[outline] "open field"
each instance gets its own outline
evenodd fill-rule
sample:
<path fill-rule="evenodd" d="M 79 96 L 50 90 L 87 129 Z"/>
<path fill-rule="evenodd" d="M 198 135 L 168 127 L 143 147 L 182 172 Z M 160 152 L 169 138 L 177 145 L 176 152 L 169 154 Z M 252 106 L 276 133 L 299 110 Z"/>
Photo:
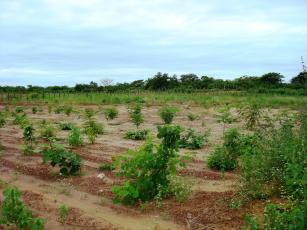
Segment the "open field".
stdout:
<path fill-rule="evenodd" d="M 125 131 L 135 129 L 131 119 L 124 95 L 92 96 L 92 101 L 85 96 L 74 100 L 72 96 L 65 98 L 50 99 L 49 102 L 59 102 L 73 105 L 71 114 L 55 113 L 43 103 L 33 102 L 19 102 L 6 108 L 11 111 L 15 111 L 18 106 L 22 106 L 29 121 L 34 126 L 36 143 L 34 152 L 30 155 L 24 155 L 21 149 L 23 142 L 23 130 L 17 125 L 13 125 L 13 117 L 9 115 L 5 124 L 0 130 L 0 142 L 3 146 L 0 158 L 0 193 L 8 186 L 15 186 L 19 188 L 23 202 L 33 211 L 34 215 L 45 219 L 45 229 L 166 229 L 241 229 L 245 213 L 259 215 L 263 210 L 265 202 L 257 200 L 245 204 L 238 208 L 231 207 L 230 202 L 236 197 L 240 176 L 239 171 L 222 172 L 210 169 L 207 165 L 208 157 L 216 145 L 223 143 L 223 129 L 236 128 L 244 133 L 249 133 L 244 122 L 239 116 L 239 112 L 235 107 L 247 101 L 258 102 L 265 107 L 265 111 L 272 117 L 276 116 L 287 110 L 291 113 L 297 113 L 296 107 L 300 108 L 307 103 L 306 97 L 279 96 L 271 97 L 259 96 L 255 97 L 219 95 L 212 97 L 208 95 L 201 97 L 194 95 L 158 95 L 153 95 L 129 97 L 130 103 L 140 99 L 144 99 L 144 105 L 142 109 L 144 120 L 139 129 L 147 129 L 154 143 L 159 143 L 156 127 L 164 125 L 158 113 L 162 103 L 168 102 L 180 109 L 174 119 L 173 124 L 178 124 L 186 130 L 190 128 L 199 133 L 210 132 L 207 141 L 200 149 L 192 150 L 180 148 L 179 155 L 183 156 L 188 152 L 193 156 L 185 168 L 178 168 L 177 175 L 190 183 L 192 190 L 188 198 L 180 203 L 171 197 L 162 200 L 159 205 L 154 201 L 128 206 L 111 202 L 113 197 L 112 186 L 121 184 L 125 178 L 116 177 L 116 170 L 99 170 L 100 164 L 110 164 L 114 158 L 123 155 L 129 149 L 137 149 L 145 142 L 125 139 Z M 39 151 L 42 143 L 48 142 L 39 135 L 41 120 L 45 120 L 53 126 L 55 130 L 57 141 L 81 157 L 83 163 L 80 174 L 66 177 L 59 175 L 58 167 L 42 164 L 42 158 Z M 72 123 L 81 128 L 84 122 L 83 114 L 86 108 L 96 112 L 93 118 L 100 123 L 104 123 L 104 133 L 98 136 L 92 145 L 83 133 L 84 143 L 79 147 L 72 147 L 66 142 L 70 131 L 61 130 L 59 123 Z M 224 124 L 219 122 L 218 113 L 219 108 L 227 102 L 233 107 L 229 111 L 235 121 Z M 118 116 L 113 120 L 107 120 L 103 112 L 110 102 L 117 104 Z M 58 208 L 63 204 L 69 208 L 67 219 L 62 224 L 59 218 Z M 187 118 L 190 113 L 196 115 L 195 120 Z M 6 104 L 2 102 L 0 110 L 5 111 Z M 32 113 L 34 104 L 38 108 L 38 112 Z M 56 108 L 57 104 L 52 104 L 52 109 Z"/>

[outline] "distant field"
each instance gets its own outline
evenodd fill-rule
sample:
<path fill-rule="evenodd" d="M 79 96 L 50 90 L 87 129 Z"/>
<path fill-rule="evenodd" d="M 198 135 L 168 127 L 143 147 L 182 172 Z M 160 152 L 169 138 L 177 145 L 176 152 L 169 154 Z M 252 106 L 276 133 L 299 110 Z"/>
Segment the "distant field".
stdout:
<path fill-rule="evenodd" d="M 283 95 L 270 93 L 268 94 L 253 93 L 241 91 L 212 91 L 214 92 L 194 93 L 183 93 L 161 92 L 145 92 L 123 93 L 49 93 L 41 94 L 43 93 L 21 94 L 0 94 L 0 100 L 4 103 L 50 103 L 59 103 L 86 104 L 128 104 L 136 102 L 143 102 L 149 105 L 160 105 L 166 103 L 191 103 L 205 107 L 218 106 L 222 106 L 228 103 L 229 104 L 234 107 L 240 106 L 253 103 L 260 105 L 262 107 L 275 107 L 273 108 L 283 107 L 300 108 L 306 106 L 307 102 L 307 96 L 295 95 Z"/>

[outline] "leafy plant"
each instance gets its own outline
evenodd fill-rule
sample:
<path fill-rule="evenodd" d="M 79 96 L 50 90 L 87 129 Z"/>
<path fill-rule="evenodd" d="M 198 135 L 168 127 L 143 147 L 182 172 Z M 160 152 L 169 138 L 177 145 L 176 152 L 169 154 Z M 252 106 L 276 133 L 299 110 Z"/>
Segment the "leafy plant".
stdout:
<path fill-rule="evenodd" d="M 238 131 L 238 130 L 233 128 L 226 131 L 224 135 L 224 141 L 223 145 L 219 145 L 215 147 L 214 151 L 212 153 L 209 157 L 207 163 L 210 168 L 225 171 L 232 170 L 236 168 L 237 164 L 237 159 L 241 154 L 241 136 Z"/>
<path fill-rule="evenodd" d="M 142 109 L 142 108 L 141 104 L 136 104 L 130 112 L 130 116 L 132 120 L 132 122 L 136 125 L 137 129 L 144 121 L 143 115 L 141 111 Z"/>
<path fill-rule="evenodd" d="M 93 118 L 88 119 L 90 120 L 85 121 L 84 126 L 84 131 L 86 135 L 87 135 L 90 142 L 92 145 L 95 141 L 96 137 L 104 132 L 104 128 L 103 124 L 100 124 L 96 122 Z"/>
<path fill-rule="evenodd" d="M 46 149 L 42 151 L 43 157 L 43 162 L 45 163 L 50 162 L 51 166 L 55 167 L 57 164 L 60 168 L 60 173 L 65 176 L 71 175 L 75 175 L 81 171 L 81 162 L 82 164 L 80 157 L 72 152 L 66 150 L 63 146 L 56 144 L 52 144 L 51 147 Z"/>
<path fill-rule="evenodd" d="M 234 122 L 234 118 L 232 116 L 230 112 L 230 107 L 227 105 L 223 107 L 218 110 L 217 118 L 218 118 L 217 122 L 222 123 L 223 123 L 223 134 L 224 134 L 226 126 L 226 124 L 230 124 Z"/>
<path fill-rule="evenodd" d="M 13 124 L 18 125 L 22 128 L 23 128 L 29 124 L 29 121 L 25 113 L 19 114 L 14 113 L 13 116 L 14 117 Z"/>
<path fill-rule="evenodd" d="M 107 120 L 111 120 L 115 119 L 118 115 L 118 110 L 114 107 L 110 108 L 106 108 L 104 111 L 105 116 Z"/>
<path fill-rule="evenodd" d="M 160 146 L 155 146 L 148 140 L 141 148 L 136 151 L 129 150 L 127 155 L 122 156 L 118 158 L 117 163 L 119 170 L 118 175 L 127 178 L 127 179 L 122 186 L 114 186 L 112 189 L 114 195 L 113 202 L 121 202 L 125 204 L 132 204 L 139 200 L 143 202 L 153 199 L 158 195 L 161 199 L 170 195 L 169 185 L 170 181 L 169 177 L 176 174 L 176 166 L 178 163 L 178 147 L 180 135 L 180 126 L 174 126 L 166 125 L 162 127 L 158 127 L 158 138 L 162 139 Z"/>
<path fill-rule="evenodd" d="M 81 134 L 80 129 L 79 129 L 76 127 L 74 127 L 70 132 L 68 137 L 68 141 L 69 145 L 73 146 L 74 147 L 79 147 L 83 145 L 83 139 Z"/>
<path fill-rule="evenodd" d="M 35 140 L 34 133 L 34 129 L 32 125 L 26 125 L 23 132 L 23 138 L 24 142 L 23 151 L 25 155 L 29 155 L 32 154 L 33 150 L 33 141 Z"/>
<path fill-rule="evenodd" d="M 243 107 L 239 112 L 240 116 L 245 120 L 245 124 L 246 128 L 250 130 L 254 130 L 260 123 L 260 119 L 262 114 L 260 108 L 260 106 L 256 104 L 250 104 L 250 105 Z"/>
<path fill-rule="evenodd" d="M 44 228 L 44 220 L 39 218 L 33 218 L 32 213 L 22 202 L 20 199 L 20 193 L 18 189 L 16 188 L 7 188 L 3 193 L 4 198 L 2 204 L 0 215 L 0 224 L 15 224 L 17 229 L 22 229 L 26 230 L 30 229 L 37 230 L 43 230 Z"/>
<path fill-rule="evenodd" d="M 125 134 L 125 138 L 135 140 L 145 140 L 147 138 L 149 131 L 150 130 L 145 129 L 143 130 L 131 130 L 126 132 Z"/>
<path fill-rule="evenodd" d="M 232 158 L 231 156 L 227 154 L 227 151 L 224 146 L 223 146 L 217 145 L 214 150 L 209 157 L 207 163 L 209 167 L 209 168 L 216 169 L 224 171 L 232 170 L 236 168 L 237 163 L 236 159 Z"/>
<path fill-rule="evenodd" d="M 179 145 L 181 148 L 194 149 L 199 149 L 203 147 L 205 141 L 206 142 L 207 142 L 209 134 L 209 132 L 207 132 L 203 134 L 196 134 L 194 130 L 192 129 L 188 129 L 187 133 L 181 136 L 180 140 Z"/>
<path fill-rule="evenodd" d="M 67 221 L 69 210 L 67 206 L 63 204 L 61 206 L 60 204 L 59 211 L 59 218 L 61 223 L 63 224 Z"/>
<path fill-rule="evenodd" d="M 174 117 L 178 111 L 178 108 L 169 106 L 165 106 L 163 107 L 159 110 L 159 114 L 161 118 L 165 123 L 166 124 L 171 124 L 173 120 Z"/>

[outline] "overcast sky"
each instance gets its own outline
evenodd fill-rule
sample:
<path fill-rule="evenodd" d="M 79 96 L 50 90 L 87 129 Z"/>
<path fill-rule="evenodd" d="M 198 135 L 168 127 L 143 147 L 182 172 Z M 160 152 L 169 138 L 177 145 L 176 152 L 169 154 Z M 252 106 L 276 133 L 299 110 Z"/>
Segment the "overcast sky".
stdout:
<path fill-rule="evenodd" d="M 280 72 L 288 80 L 301 71 L 300 57 L 304 55 L 307 62 L 307 0 L 130 0 L 0 0 L 0 85 L 71 85 L 93 81 L 99 82 L 101 78 L 110 78 L 117 82 L 124 82 L 151 77 L 158 71 L 174 74 L 193 73 L 227 79 L 231 79 L 244 75 L 261 75 L 269 71 Z"/>

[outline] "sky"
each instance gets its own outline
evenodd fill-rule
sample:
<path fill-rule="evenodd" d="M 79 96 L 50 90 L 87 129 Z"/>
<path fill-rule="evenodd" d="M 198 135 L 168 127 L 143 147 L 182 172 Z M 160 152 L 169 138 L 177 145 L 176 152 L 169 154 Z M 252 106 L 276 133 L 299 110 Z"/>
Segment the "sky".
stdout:
<path fill-rule="evenodd" d="M 99 83 L 101 79 L 111 79 L 115 82 L 128 82 L 151 77 L 159 71 L 179 75 L 187 73 L 193 73 L 226 79 L 233 79 L 244 75 L 259 76 L 268 72 L 278 72 L 285 76 L 286 82 L 302 70 L 300 59 L 303 55 L 307 61 L 307 0 L 301 0 L 125 0 L 0 0 L 0 85 L 72 85 L 94 81 Z"/>

